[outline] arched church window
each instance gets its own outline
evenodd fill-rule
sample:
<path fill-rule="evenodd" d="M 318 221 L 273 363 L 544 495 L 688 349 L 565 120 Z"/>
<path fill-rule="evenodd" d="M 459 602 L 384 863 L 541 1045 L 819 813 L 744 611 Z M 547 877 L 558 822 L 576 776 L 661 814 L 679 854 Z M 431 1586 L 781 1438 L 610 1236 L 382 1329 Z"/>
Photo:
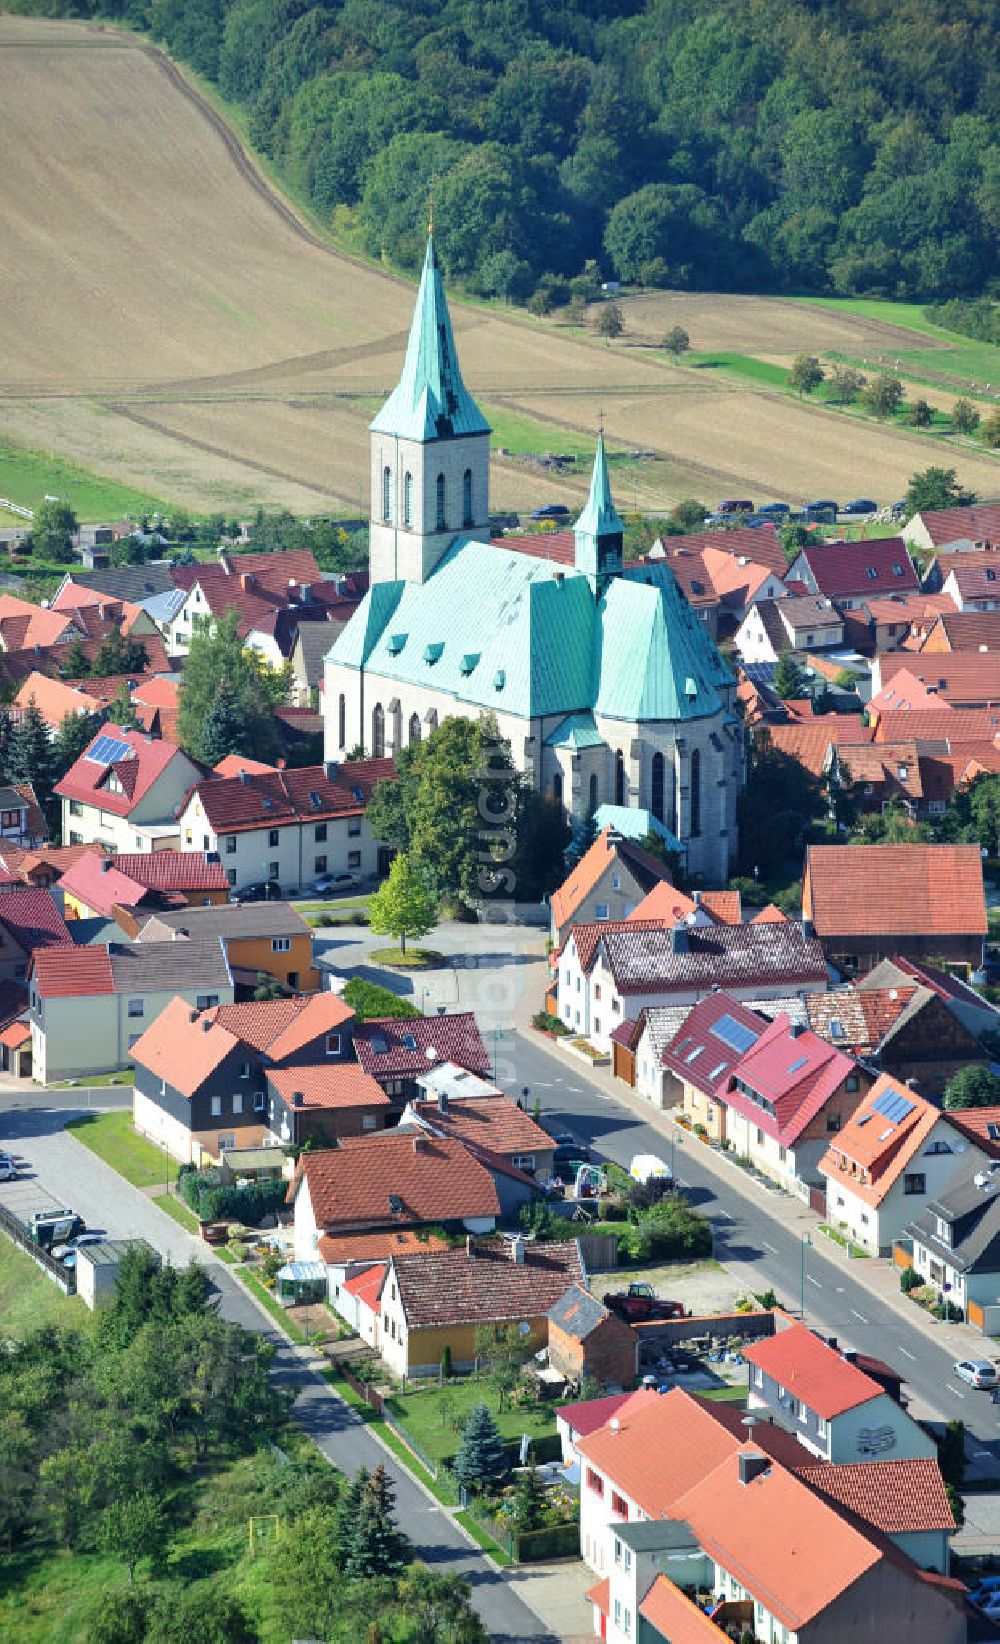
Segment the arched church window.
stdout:
<path fill-rule="evenodd" d="M 588 808 L 589 816 L 593 817 L 598 808 L 599 790 L 598 778 L 596 774 L 592 774 L 589 783 L 589 801 Z"/>
<path fill-rule="evenodd" d="M 690 769 L 690 837 L 699 837 L 701 830 L 701 753 L 696 747 L 691 754 Z"/>
<path fill-rule="evenodd" d="M 445 475 L 441 473 L 437 476 L 436 485 L 436 530 L 442 530 L 446 528 L 446 484 Z"/>
<path fill-rule="evenodd" d="M 430 709 L 426 717 L 429 735 L 434 733 L 438 728 L 439 721 L 437 709 Z"/>
<path fill-rule="evenodd" d="M 561 807 L 563 802 L 563 778 L 561 772 L 556 772 L 553 777 L 552 786 L 552 793 L 555 804 Z"/>
<path fill-rule="evenodd" d="M 463 525 L 470 528 L 474 523 L 473 500 L 473 478 L 471 468 L 467 468 L 464 473 L 463 480 Z"/>
<path fill-rule="evenodd" d="M 383 522 L 391 522 L 392 517 L 391 476 L 391 468 L 387 466 L 383 468 L 382 483 L 382 514 Z"/>
<path fill-rule="evenodd" d="M 344 693 L 340 693 L 338 703 L 338 729 L 339 741 L 338 745 L 342 750 L 346 745 L 346 697 Z"/>
<path fill-rule="evenodd" d="M 651 770 L 651 796 L 650 807 L 653 814 L 660 821 L 664 821 L 664 798 L 665 764 L 663 754 L 657 751 L 653 756 Z"/>
<path fill-rule="evenodd" d="M 625 765 L 623 753 L 619 750 L 615 757 L 615 804 L 620 807 L 625 805 L 626 801 L 625 794 Z"/>
<path fill-rule="evenodd" d="M 408 740 L 410 745 L 421 742 L 421 724 L 419 715 L 415 713 L 410 716 L 408 728 Z"/>
<path fill-rule="evenodd" d="M 373 710 L 372 721 L 372 758 L 380 759 L 385 757 L 385 726 L 384 711 L 381 703 L 376 703 Z"/>
<path fill-rule="evenodd" d="M 409 471 L 404 474 L 403 499 L 404 526 L 408 528 L 412 526 L 413 520 L 413 476 Z"/>

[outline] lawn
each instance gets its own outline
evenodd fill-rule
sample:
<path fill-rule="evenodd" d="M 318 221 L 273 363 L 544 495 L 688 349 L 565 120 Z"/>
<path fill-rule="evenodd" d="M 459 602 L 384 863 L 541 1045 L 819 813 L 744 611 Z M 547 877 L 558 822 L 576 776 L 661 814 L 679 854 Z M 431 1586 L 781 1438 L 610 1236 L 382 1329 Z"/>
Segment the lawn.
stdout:
<path fill-rule="evenodd" d="M 700 370 L 723 370 L 768 386 L 783 388 L 788 387 L 788 372 L 785 367 L 736 352 L 717 352 L 701 353 L 695 352 L 683 355 L 677 363 L 689 365 Z"/>
<path fill-rule="evenodd" d="M 899 360 L 903 374 L 916 376 L 925 371 L 931 373 L 931 381 L 939 381 L 944 376 L 983 384 L 1000 382 L 1000 346 L 980 342 L 932 323 L 924 316 L 922 305 L 890 302 L 868 299 L 841 299 L 809 298 L 800 300 L 901 327 L 946 346 L 935 348 L 920 346 L 894 349 L 888 340 L 884 351 Z"/>
<path fill-rule="evenodd" d="M 131 1115 L 126 1109 L 97 1115 L 87 1114 L 69 1121 L 66 1128 L 74 1133 L 79 1141 L 100 1157 L 128 1181 L 139 1188 L 176 1181 L 179 1165 L 163 1151 L 137 1134 L 133 1127 Z"/>
<path fill-rule="evenodd" d="M 577 458 L 577 468 L 589 468 L 593 461 L 596 447 L 596 440 L 558 426 L 553 426 L 512 411 L 493 402 L 487 403 L 483 401 L 482 408 L 493 430 L 492 444 L 494 451 L 503 448 L 514 455 L 541 455 L 548 452 Z"/>
<path fill-rule="evenodd" d="M 154 1197 L 154 1203 L 186 1230 L 193 1233 L 198 1233 L 199 1227 L 197 1219 L 184 1203 L 174 1194 L 165 1191 Z"/>
<path fill-rule="evenodd" d="M 511 1406 L 508 1402 L 503 1411 L 498 1410 L 498 1391 L 486 1380 L 468 1376 L 449 1380 L 443 1387 L 436 1383 L 419 1391 L 394 1394 L 387 1404 L 388 1412 L 404 1426 L 414 1441 L 431 1459 L 439 1462 L 455 1454 L 460 1438 L 460 1430 L 472 1409 L 480 1400 L 487 1403 L 503 1438 L 517 1440 L 527 1431 L 534 1439 L 556 1434 L 555 1417 L 551 1406 Z"/>
<path fill-rule="evenodd" d="M 23 507 L 36 508 L 46 496 L 57 496 L 69 502 L 83 523 L 112 523 L 123 517 L 170 511 L 170 504 L 144 492 L 91 472 L 53 454 L 34 450 L 0 439 L 0 494 Z M 7 520 L 7 509 L 2 509 L 3 518 Z M 19 517 L 10 515 L 11 524 Z"/>
<path fill-rule="evenodd" d="M 21 1339 L 35 1329 L 54 1324 L 73 1323 L 85 1327 L 92 1318 L 84 1304 L 74 1297 L 68 1299 L 36 1264 L 5 1235 L 0 1235 L 0 1318 L 4 1337 Z M 4 1632 L 0 1611 L 0 1636 L 7 1636 Z"/>

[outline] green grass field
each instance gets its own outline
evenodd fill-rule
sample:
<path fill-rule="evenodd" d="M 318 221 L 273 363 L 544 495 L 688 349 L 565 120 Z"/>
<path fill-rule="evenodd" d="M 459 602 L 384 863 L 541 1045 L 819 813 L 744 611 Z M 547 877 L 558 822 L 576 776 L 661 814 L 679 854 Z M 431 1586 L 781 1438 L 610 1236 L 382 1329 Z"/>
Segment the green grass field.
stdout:
<path fill-rule="evenodd" d="M 902 327 L 947 346 L 934 348 L 918 345 L 900 350 L 892 357 L 899 360 L 902 373 L 917 376 L 928 373 L 926 380 L 940 382 L 943 377 L 953 379 L 958 387 L 974 381 L 982 391 L 988 382 L 994 391 L 1000 387 L 1000 347 L 972 339 L 934 324 L 926 319 L 921 305 L 865 299 L 803 298 L 798 300 Z M 887 345 L 886 358 L 891 354 Z"/>
<path fill-rule="evenodd" d="M 690 366 L 701 371 L 718 370 L 727 372 L 760 384 L 785 389 L 788 384 L 788 370 L 782 366 L 739 353 L 727 352 L 709 352 L 705 353 L 690 353 L 683 355 L 677 363 Z"/>
<path fill-rule="evenodd" d="M 133 1128 L 131 1112 L 124 1110 L 95 1115 L 88 1114 L 72 1120 L 66 1126 L 84 1146 L 100 1157 L 128 1181 L 137 1187 L 151 1187 L 177 1180 L 178 1166 L 165 1152 L 137 1134 Z"/>
<path fill-rule="evenodd" d="M 164 1192 L 154 1196 L 154 1203 L 187 1231 L 195 1234 L 199 1232 L 198 1220 L 183 1202 L 175 1194 Z"/>
<path fill-rule="evenodd" d="M 0 438 L 0 495 L 24 507 L 36 508 L 48 494 L 69 501 L 82 523 L 112 523 L 123 517 L 170 511 L 170 504 L 164 500 L 86 470 L 53 454 L 35 451 Z M 0 519 L 6 524 L 16 524 L 19 517 L 0 506 Z"/>
<path fill-rule="evenodd" d="M 21 1339 L 33 1330 L 47 1325 L 72 1323 L 85 1328 L 92 1317 L 84 1304 L 75 1297 L 65 1297 L 60 1290 L 30 1258 L 4 1235 L 0 1233 L 0 1332 L 6 1338 Z M 0 1638 L 5 1635 L 0 1611 Z"/>
<path fill-rule="evenodd" d="M 435 1384 L 419 1391 L 393 1395 L 388 1404 L 388 1410 L 432 1460 L 439 1461 L 454 1454 L 460 1441 L 460 1430 L 473 1407 L 481 1401 L 487 1403 L 503 1438 L 518 1439 L 526 1432 L 538 1439 L 556 1432 L 554 1413 L 549 1406 L 527 1407 L 508 1405 L 500 1412 L 497 1391 L 485 1380 L 470 1377 L 452 1378 L 444 1387 Z"/>

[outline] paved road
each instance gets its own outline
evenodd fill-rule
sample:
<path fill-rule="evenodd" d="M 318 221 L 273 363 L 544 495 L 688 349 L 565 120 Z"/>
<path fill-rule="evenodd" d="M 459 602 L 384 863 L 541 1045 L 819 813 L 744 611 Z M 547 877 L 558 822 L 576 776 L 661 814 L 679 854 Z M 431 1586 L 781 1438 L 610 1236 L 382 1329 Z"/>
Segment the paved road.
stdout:
<path fill-rule="evenodd" d="M 12 1152 L 23 1164 L 19 1181 L 0 1185 L 0 1201 L 19 1213 L 30 1211 L 34 1197 L 46 1194 L 76 1209 L 92 1228 L 106 1231 L 110 1237 L 142 1236 L 178 1266 L 194 1258 L 206 1265 L 220 1294 L 222 1316 L 270 1339 L 276 1347 L 275 1377 L 282 1385 L 299 1390 L 294 1413 L 333 1465 L 347 1473 L 384 1464 L 396 1489 L 398 1519 L 424 1562 L 470 1581 L 475 1605 L 494 1638 L 506 1644 L 555 1639 L 516 1592 L 517 1572 L 508 1578 L 473 1549 L 445 1511 L 382 1448 L 352 1410 L 300 1361 L 292 1347 L 209 1248 L 193 1237 L 62 1128 L 74 1111 L 69 1091 L 66 1102 L 40 1093 L 12 1094 L 0 1091 L 0 1148 Z"/>
<path fill-rule="evenodd" d="M 771 1214 L 767 1202 L 740 1192 L 735 1170 L 732 1189 L 698 1158 L 698 1145 L 686 1137 L 676 1156 L 676 1173 L 698 1209 L 711 1218 L 717 1255 L 747 1287 L 759 1292 L 771 1285 L 785 1305 L 798 1311 L 804 1288 L 806 1321 L 837 1337 L 839 1343 L 884 1359 L 905 1375 L 914 1413 L 925 1418 L 963 1419 L 970 1434 L 969 1458 L 988 1471 L 996 1470 L 986 1450 L 1000 1463 L 997 1410 L 986 1395 L 956 1382 L 951 1365 L 968 1351 L 965 1337 L 944 1327 L 939 1347 L 917 1327 L 884 1307 L 878 1297 L 814 1244 L 804 1249 L 800 1236 Z M 545 1117 L 556 1119 L 605 1157 L 626 1166 L 637 1152 L 651 1152 L 663 1157 L 670 1147 L 662 1134 L 591 1082 L 585 1069 L 541 1041 L 510 1033 L 503 1038 L 501 1055 L 512 1062 L 514 1071 L 504 1082 L 513 1095 L 528 1087 L 530 1102 L 539 1097 Z"/>

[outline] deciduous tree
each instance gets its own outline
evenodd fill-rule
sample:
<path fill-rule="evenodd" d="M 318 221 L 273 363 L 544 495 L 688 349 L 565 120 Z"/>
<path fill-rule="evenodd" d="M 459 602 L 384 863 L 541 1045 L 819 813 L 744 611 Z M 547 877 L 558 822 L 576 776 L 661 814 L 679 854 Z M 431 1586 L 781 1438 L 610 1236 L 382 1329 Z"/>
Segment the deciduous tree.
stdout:
<path fill-rule="evenodd" d="M 662 345 L 666 351 L 676 358 L 690 349 L 690 340 L 688 332 L 679 325 L 675 325 L 665 334 Z"/>
<path fill-rule="evenodd" d="M 975 502 L 975 494 L 958 485 L 955 468 L 932 466 L 924 470 L 914 473 L 909 482 L 906 494 L 906 513 L 908 518 L 920 512 L 964 506 Z"/>
<path fill-rule="evenodd" d="M 393 860 L 388 877 L 370 900 L 368 914 L 370 928 L 377 935 L 391 935 L 399 941 L 401 953 L 405 953 L 407 937 L 418 939 L 434 929 L 439 917 L 439 899 L 430 870 L 425 865 L 414 863 L 406 853 L 400 851 Z"/>
<path fill-rule="evenodd" d="M 100 1544 L 103 1550 L 121 1559 L 128 1569 L 130 1583 L 134 1583 L 136 1567 L 144 1559 L 155 1559 L 162 1552 L 165 1533 L 165 1518 L 160 1504 L 148 1490 L 109 1504 L 103 1513 L 100 1533 Z"/>
<path fill-rule="evenodd" d="M 880 373 L 869 382 L 862 393 L 862 401 L 866 409 L 878 420 L 886 420 L 892 416 L 904 399 L 904 389 L 899 379 L 888 373 Z"/>
<path fill-rule="evenodd" d="M 261 655 L 246 647 L 238 631 L 239 618 L 234 608 L 218 619 L 198 625 L 194 631 L 180 686 L 178 728 L 181 745 L 196 758 L 202 758 L 202 746 L 211 711 L 223 689 L 228 691 L 239 725 L 239 740 L 234 751 L 266 760 L 278 752 L 279 742 L 273 710 L 286 701 L 289 688 L 289 669 L 272 670 Z"/>
<path fill-rule="evenodd" d="M 801 395 L 812 393 L 825 379 L 825 372 L 817 357 L 799 353 L 794 360 L 788 376 L 789 385 Z"/>
<path fill-rule="evenodd" d="M 950 423 L 952 431 L 961 434 L 971 434 L 977 429 L 980 423 L 980 412 L 968 399 L 960 398 L 954 402 L 950 415 Z"/>
<path fill-rule="evenodd" d="M 79 521 L 72 507 L 66 502 L 46 499 L 39 504 L 35 510 L 30 533 L 31 551 L 40 558 L 59 564 L 72 562 L 73 556 L 73 538 L 79 527 Z"/>
<path fill-rule="evenodd" d="M 1000 1079 L 983 1065 L 971 1064 L 959 1070 L 946 1085 L 944 1096 L 944 1107 L 948 1110 L 958 1110 L 970 1108 L 990 1107 L 1000 1105 Z"/>
<path fill-rule="evenodd" d="M 615 339 L 621 336 L 625 330 L 625 322 L 623 310 L 618 303 L 606 303 L 599 308 L 596 319 L 596 328 L 598 335 L 607 339 Z"/>

